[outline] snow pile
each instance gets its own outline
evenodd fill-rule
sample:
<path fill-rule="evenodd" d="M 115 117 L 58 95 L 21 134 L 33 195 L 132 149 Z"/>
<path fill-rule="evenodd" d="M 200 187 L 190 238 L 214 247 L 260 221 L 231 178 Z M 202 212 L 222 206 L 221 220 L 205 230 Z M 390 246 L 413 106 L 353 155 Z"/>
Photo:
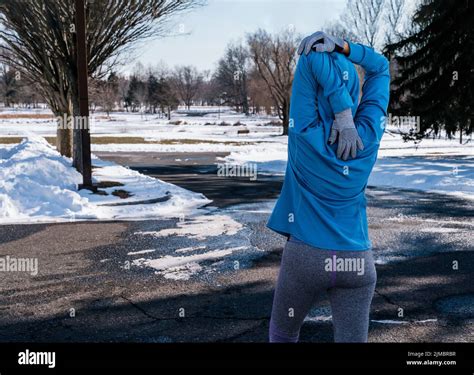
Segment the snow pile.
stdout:
<path fill-rule="evenodd" d="M 111 181 L 119 183 L 121 187 L 111 187 L 104 189 L 109 195 L 93 194 L 88 190 L 77 191 L 77 185 L 82 182 L 82 177 L 71 165 L 71 160 L 62 156 L 41 137 L 30 136 L 17 145 L 0 148 L 0 223 L 63 221 L 94 219 L 135 219 L 159 216 L 168 216 L 175 217 L 186 213 L 211 202 L 201 194 L 197 194 L 109 162 L 93 159 L 94 171 L 93 176 L 94 182 Z M 117 205 L 126 202 L 135 203 L 163 197 L 170 198 L 165 201 L 151 204 Z M 111 194 L 116 188 L 131 193 L 131 198 L 123 199 Z"/>
<path fill-rule="evenodd" d="M 60 156 L 44 139 L 37 137 L 31 137 L 8 149 L 0 149 L 0 218 L 1 222 L 13 221 L 36 217 L 70 217 L 74 215 L 79 218 L 96 218 L 93 207 L 86 198 L 80 196 L 76 191 L 76 186 L 81 180 L 81 175 L 70 166 L 70 161 Z"/>
<path fill-rule="evenodd" d="M 124 186 L 112 187 L 105 189 L 100 189 L 108 192 L 107 196 L 92 194 L 85 190 L 79 193 L 98 206 L 103 216 L 112 219 L 139 219 L 159 217 L 170 217 L 179 218 L 190 215 L 196 209 L 212 202 L 202 194 L 193 192 L 163 181 L 140 173 L 108 161 L 104 161 L 94 157 L 92 162 L 93 166 L 101 168 L 94 168 L 93 177 L 95 181 L 112 181 L 121 183 Z M 104 204 L 108 205 L 128 203 L 135 203 L 151 201 L 158 198 L 169 198 L 168 200 L 150 204 L 138 204 L 118 206 L 104 206 Z M 130 198 L 123 200 L 111 194 L 116 189 L 124 190 L 131 194 Z"/>

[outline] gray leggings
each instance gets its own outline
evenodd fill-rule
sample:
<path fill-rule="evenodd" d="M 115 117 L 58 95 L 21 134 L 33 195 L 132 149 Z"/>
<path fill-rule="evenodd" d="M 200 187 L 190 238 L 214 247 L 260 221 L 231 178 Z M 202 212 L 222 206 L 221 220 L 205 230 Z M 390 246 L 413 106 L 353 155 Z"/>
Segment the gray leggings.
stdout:
<path fill-rule="evenodd" d="M 335 342 L 367 342 L 370 304 L 373 296 L 376 282 L 376 272 L 371 250 L 363 251 L 334 251 L 315 248 L 300 242 L 294 242 L 290 239 L 286 244 L 284 250 L 274 298 L 270 324 L 270 342 L 298 342 L 300 329 L 306 316 L 315 302 L 327 294 L 331 305 L 332 318 Z"/>

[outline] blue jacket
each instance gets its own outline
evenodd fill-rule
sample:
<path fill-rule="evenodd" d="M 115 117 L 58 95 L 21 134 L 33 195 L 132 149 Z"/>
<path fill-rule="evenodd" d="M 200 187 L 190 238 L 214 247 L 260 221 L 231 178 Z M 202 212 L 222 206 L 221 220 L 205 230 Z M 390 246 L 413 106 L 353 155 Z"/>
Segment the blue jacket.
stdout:
<path fill-rule="evenodd" d="M 312 52 L 299 58 L 292 88 L 288 144 L 288 160 L 285 178 L 281 193 L 267 225 L 270 229 L 287 236 L 291 235 L 312 246 L 324 249 L 353 251 L 371 249 L 368 233 L 365 190 L 369 176 L 375 163 L 381 139 L 384 132 L 389 98 L 389 65 L 387 59 L 370 48 L 359 44 L 350 43 L 350 53 L 348 58 L 341 54 Z M 328 140 L 335 113 L 351 107 L 357 129 L 365 147 L 363 151 L 358 151 L 356 158 L 344 161 L 336 157 L 337 144 L 330 146 Z M 360 65 L 365 71 L 362 97 L 359 104 L 359 78 L 353 63 Z"/>

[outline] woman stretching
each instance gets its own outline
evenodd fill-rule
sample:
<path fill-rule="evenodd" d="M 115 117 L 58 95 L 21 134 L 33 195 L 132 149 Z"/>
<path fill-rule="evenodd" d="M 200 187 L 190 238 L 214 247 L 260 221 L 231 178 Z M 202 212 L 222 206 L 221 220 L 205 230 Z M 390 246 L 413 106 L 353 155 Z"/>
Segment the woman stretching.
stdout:
<path fill-rule="evenodd" d="M 303 40 L 298 51 L 300 55 L 295 74 L 292 90 L 288 144 L 288 162 L 283 188 L 268 223 L 269 228 L 287 237 L 275 293 L 270 324 L 270 342 L 297 342 L 303 321 L 316 300 L 327 294 L 330 300 L 335 342 L 367 342 L 369 313 L 376 282 L 376 274 L 368 232 L 365 191 L 369 175 L 376 161 L 378 149 L 384 132 L 390 85 L 389 66 L 387 59 L 370 48 L 317 32 Z M 359 104 L 359 78 L 353 63 L 361 66 L 365 71 L 361 100 Z"/>

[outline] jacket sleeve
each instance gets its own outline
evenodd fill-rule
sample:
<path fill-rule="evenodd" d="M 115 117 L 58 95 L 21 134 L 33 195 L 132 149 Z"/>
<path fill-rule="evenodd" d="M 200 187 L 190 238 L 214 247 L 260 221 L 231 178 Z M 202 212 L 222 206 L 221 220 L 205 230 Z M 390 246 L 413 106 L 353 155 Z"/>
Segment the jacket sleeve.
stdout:
<path fill-rule="evenodd" d="M 364 146 L 369 147 L 368 151 L 377 151 L 385 129 L 385 124 L 389 100 L 390 82 L 389 64 L 386 58 L 369 47 L 349 42 L 350 50 L 349 60 L 356 64 L 360 65 L 365 71 L 364 83 L 362 90 L 362 97 L 360 102 L 354 119 L 358 132 L 364 143 Z"/>
<path fill-rule="evenodd" d="M 322 87 L 324 96 L 327 98 L 334 113 L 338 113 L 343 111 L 352 107 L 354 103 L 348 91 L 346 86 L 342 80 L 339 71 L 338 71 L 332 58 L 329 53 L 314 52 L 310 52 L 311 68 L 314 76 L 318 84 Z"/>
<path fill-rule="evenodd" d="M 319 126 L 321 120 L 318 111 L 318 90 L 322 90 L 324 96 L 328 101 L 334 113 L 340 112 L 353 106 L 353 101 L 336 67 L 332 57 L 328 53 L 312 52 L 308 55 L 304 55 L 300 56 L 296 69 L 292 86 L 291 102 L 290 109 L 290 130 L 298 132 L 303 132 L 310 128 Z"/>

